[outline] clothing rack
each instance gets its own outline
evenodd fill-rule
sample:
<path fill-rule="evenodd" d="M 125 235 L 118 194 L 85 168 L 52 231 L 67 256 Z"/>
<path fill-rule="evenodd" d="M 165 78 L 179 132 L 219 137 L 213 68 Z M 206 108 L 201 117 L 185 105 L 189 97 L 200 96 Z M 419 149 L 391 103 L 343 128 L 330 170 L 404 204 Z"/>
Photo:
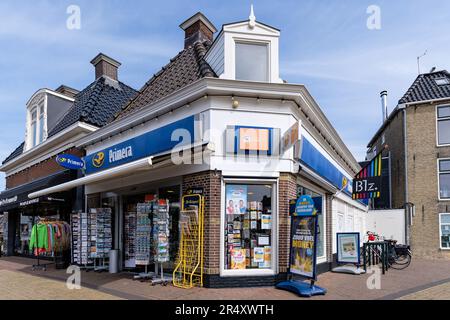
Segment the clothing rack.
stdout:
<path fill-rule="evenodd" d="M 35 248 L 36 251 L 37 263 L 32 266 L 32 271 L 41 270 L 45 271 L 47 270 L 47 266 L 51 265 L 56 264 L 55 257 L 54 255 L 53 257 L 54 261 L 50 263 L 42 264 L 41 265 L 40 258 L 39 248 Z M 34 208 L 33 221 L 33 227 L 37 224 L 36 222 L 36 218 L 39 218 L 39 222 L 47 222 L 53 219 L 36 217 L 36 208 Z M 35 240 L 37 246 L 38 240 L 38 233 L 36 230 L 35 235 Z"/>

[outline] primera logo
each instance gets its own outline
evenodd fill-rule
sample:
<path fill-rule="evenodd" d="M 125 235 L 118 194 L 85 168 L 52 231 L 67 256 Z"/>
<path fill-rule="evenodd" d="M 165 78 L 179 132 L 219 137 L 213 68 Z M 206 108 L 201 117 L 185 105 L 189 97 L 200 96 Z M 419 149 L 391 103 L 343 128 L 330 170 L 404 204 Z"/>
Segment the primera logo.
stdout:
<path fill-rule="evenodd" d="M 99 168 L 103 166 L 105 158 L 105 156 L 104 152 L 99 152 L 93 157 L 92 162 L 92 163 L 94 167 Z"/>

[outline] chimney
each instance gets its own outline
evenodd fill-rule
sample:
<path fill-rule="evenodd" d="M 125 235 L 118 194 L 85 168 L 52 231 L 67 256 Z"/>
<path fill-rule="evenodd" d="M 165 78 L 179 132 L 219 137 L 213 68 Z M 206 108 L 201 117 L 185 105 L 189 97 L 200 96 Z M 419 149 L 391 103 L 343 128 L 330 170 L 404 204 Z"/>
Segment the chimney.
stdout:
<path fill-rule="evenodd" d="M 91 62 L 91 64 L 94 65 L 95 69 L 95 78 L 97 79 L 103 76 L 106 76 L 114 80 L 118 81 L 118 68 L 120 67 L 121 63 L 107 56 L 102 53 L 99 53 Z"/>
<path fill-rule="evenodd" d="M 55 89 L 55 92 L 57 92 L 61 94 L 70 98 L 75 98 L 76 94 L 80 93 L 79 92 L 78 90 L 72 88 L 65 85 L 62 85 Z"/>
<path fill-rule="evenodd" d="M 382 114 L 383 119 L 382 120 L 382 125 L 386 121 L 388 117 L 387 100 L 387 94 L 388 94 L 386 90 L 380 93 L 381 100 Z"/>
<path fill-rule="evenodd" d="M 180 28 L 184 30 L 185 34 L 184 47 L 185 49 L 192 45 L 198 41 L 204 41 L 208 40 L 212 42 L 214 33 L 218 31 L 213 24 L 200 12 L 198 12 L 180 25 Z"/>

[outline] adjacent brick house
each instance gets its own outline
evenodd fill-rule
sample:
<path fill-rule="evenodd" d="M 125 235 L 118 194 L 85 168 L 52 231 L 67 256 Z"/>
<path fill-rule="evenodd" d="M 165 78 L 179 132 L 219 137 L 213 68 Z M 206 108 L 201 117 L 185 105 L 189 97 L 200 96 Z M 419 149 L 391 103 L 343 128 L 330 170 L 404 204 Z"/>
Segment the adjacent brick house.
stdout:
<path fill-rule="evenodd" d="M 414 254 L 423 257 L 441 258 L 450 259 L 450 225 L 449 204 L 448 164 L 447 160 L 450 156 L 450 124 L 449 120 L 450 112 L 450 75 L 446 70 L 419 75 L 412 85 L 399 102 L 397 106 L 372 139 L 368 145 L 370 156 L 388 146 L 383 152 L 384 156 L 389 157 L 391 162 L 392 204 L 393 209 L 404 208 L 408 209 L 409 239 Z"/>
<path fill-rule="evenodd" d="M 63 85 L 54 90 L 46 89 L 39 89 L 27 102 L 27 117 L 25 123 L 25 140 L 1 163 L 0 170 L 5 173 L 6 185 L 6 190 L 0 193 L 0 213 L 5 213 L 8 221 L 7 235 L 5 241 L 7 254 L 19 254 L 26 255 L 30 253 L 23 241 L 28 236 L 20 234 L 18 230 L 23 225 L 31 225 L 34 221 L 36 215 L 45 216 L 56 215 L 63 220 L 67 220 L 72 210 L 84 210 L 84 199 L 82 187 L 64 193 L 60 193 L 51 197 L 41 197 L 34 199 L 29 199 L 28 194 L 39 189 L 75 179 L 82 174 L 74 170 L 68 170 L 59 165 L 56 160 L 57 156 L 63 154 L 68 154 L 79 157 L 84 157 L 84 150 L 75 146 L 77 141 L 87 134 L 96 130 L 112 121 L 116 113 L 137 94 L 135 90 L 118 80 L 118 70 L 120 63 L 103 54 L 99 54 L 91 62 L 95 69 L 95 80 L 81 91 Z M 58 198 L 58 203 L 51 199 Z"/>

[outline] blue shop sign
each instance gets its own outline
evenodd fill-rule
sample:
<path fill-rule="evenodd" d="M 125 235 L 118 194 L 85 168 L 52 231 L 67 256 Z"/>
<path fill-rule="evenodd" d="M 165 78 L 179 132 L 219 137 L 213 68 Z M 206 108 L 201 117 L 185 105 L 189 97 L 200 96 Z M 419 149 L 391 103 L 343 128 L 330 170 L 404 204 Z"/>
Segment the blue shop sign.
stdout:
<path fill-rule="evenodd" d="M 103 170 L 115 167 L 150 156 L 166 151 L 168 151 L 178 146 L 189 145 L 193 143 L 195 132 L 194 125 L 195 115 L 189 117 L 159 128 L 100 151 L 85 157 L 86 169 L 86 174 L 91 174 Z M 176 129 L 183 129 L 190 133 L 189 139 L 185 139 L 181 141 L 178 140 L 172 141 L 172 135 Z"/>
<path fill-rule="evenodd" d="M 317 212 L 315 208 L 315 204 L 314 201 L 311 196 L 307 195 L 303 195 L 298 198 L 298 199 L 296 204 L 294 216 L 312 216 L 316 215 Z"/>
<path fill-rule="evenodd" d="M 84 168 L 84 161 L 80 158 L 76 156 L 69 154 L 61 154 L 56 157 L 56 162 L 62 167 L 73 170 L 79 170 Z"/>

